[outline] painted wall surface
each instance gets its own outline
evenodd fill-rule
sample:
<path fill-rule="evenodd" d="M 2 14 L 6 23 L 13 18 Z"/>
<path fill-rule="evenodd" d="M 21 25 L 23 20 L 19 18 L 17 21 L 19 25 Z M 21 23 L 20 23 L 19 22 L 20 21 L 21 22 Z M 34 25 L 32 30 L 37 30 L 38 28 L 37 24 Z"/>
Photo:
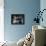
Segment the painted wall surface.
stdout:
<path fill-rule="evenodd" d="M 43 23 L 41 20 L 40 25 L 46 26 L 46 10 L 43 12 L 42 18 L 43 16 Z M 40 3 L 40 7 L 41 11 L 44 9 L 46 9 L 46 4 L 46 0 L 41 0 Z"/>
<path fill-rule="evenodd" d="M 4 28 L 5 26 L 4 30 L 5 40 L 10 41 L 18 41 L 19 39 L 24 37 L 30 30 L 31 32 L 32 26 L 32 24 L 34 17 L 38 16 L 34 13 L 38 11 L 39 11 L 40 7 L 40 1 L 38 0 L 4 0 L 5 4 L 4 2 Z M 11 22 L 11 14 L 24 14 L 25 16 L 25 24 L 23 25 L 12 25 Z"/>
<path fill-rule="evenodd" d="M 0 42 L 3 42 L 4 40 L 4 2 L 3 1 L 5 0 L 0 0 Z"/>

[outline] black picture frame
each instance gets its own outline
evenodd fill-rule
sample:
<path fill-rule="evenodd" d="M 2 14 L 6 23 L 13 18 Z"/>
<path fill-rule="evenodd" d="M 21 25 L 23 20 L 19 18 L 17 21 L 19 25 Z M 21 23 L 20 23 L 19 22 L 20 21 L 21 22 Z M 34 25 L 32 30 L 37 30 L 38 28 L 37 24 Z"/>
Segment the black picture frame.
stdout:
<path fill-rule="evenodd" d="M 11 14 L 11 24 L 16 25 L 23 25 L 25 22 L 25 18 L 24 14 Z"/>

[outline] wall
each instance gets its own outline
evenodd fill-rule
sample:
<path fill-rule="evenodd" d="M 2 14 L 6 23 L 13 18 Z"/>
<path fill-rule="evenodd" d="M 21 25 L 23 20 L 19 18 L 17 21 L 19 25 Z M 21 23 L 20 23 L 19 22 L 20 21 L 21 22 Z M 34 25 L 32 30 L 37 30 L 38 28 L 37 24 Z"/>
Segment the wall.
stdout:
<path fill-rule="evenodd" d="M 4 5 L 3 1 L 5 0 L 0 0 L 0 42 L 3 42 L 4 40 Z"/>
<path fill-rule="evenodd" d="M 32 24 L 34 17 L 38 16 L 34 13 L 38 11 L 39 11 L 40 7 L 40 0 L 4 0 L 4 30 L 5 40 L 10 41 L 17 41 L 21 38 L 25 36 L 29 31 L 31 31 L 32 28 Z M 11 22 L 11 14 L 24 14 L 25 16 L 25 24 L 23 25 L 12 25 Z"/>
<path fill-rule="evenodd" d="M 46 19 L 45 21 L 46 17 L 46 10 L 43 12 L 42 18 L 43 16 L 43 23 L 41 20 L 40 25 L 41 25 L 46 27 Z M 41 0 L 40 3 L 40 7 L 41 11 L 44 9 L 46 9 L 46 4 L 46 0 Z"/>

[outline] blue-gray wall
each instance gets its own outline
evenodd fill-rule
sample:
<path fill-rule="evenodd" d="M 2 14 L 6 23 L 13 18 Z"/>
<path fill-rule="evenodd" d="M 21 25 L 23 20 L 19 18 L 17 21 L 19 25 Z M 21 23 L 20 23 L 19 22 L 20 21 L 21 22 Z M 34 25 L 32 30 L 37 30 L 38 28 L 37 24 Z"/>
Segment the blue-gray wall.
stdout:
<path fill-rule="evenodd" d="M 36 18 L 36 14 L 35 14 L 38 10 L 39 12 L 40 6 L 40 0 L 4 0 L 5 4 L 4 2 L 4 22 L 5 30 L 4 28 L 5 33 L 4 31 L 5 39 L 5 40 L 10 41 L 17 41 L 21 38 L 25 36 L 30 30 L 31 32 L 32 27 L 32 23 L 35 16 Z M 11 14 L 17 14 L 15 13 L 20 14 L 25 14 L 25 24 L 23 25 L 12 25 L 11 22 Z"/>
<path fill-rule="evenodd" d="M 42 18 L 43 16 L 43 23 L 41 20 L 40 25 L 41 25 L 46 27 L 46 10 L 43 12 Z M 40 10 L 43 11 L 41 10 L 46 9 L 46 4 L 46 0 L 41 0 L 40 3 Z"/>

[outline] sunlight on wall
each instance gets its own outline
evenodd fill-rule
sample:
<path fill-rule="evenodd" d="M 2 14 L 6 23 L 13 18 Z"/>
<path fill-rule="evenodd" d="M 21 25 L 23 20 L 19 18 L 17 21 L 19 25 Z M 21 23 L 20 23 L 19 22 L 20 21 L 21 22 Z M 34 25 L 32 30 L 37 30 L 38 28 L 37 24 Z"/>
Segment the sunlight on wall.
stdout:
<path fill-rule="evenodd" d="M 4 40 L 4 9 L 2 8 L 0 8 L 0 42 L 3 42 Z"/>
<path fill-rule="evenodd" d="M 4 0 L 0 0 L 0 42 L 2 43 L 4 40 L 4 7 L 3 9 L 4 5 Z"/>

